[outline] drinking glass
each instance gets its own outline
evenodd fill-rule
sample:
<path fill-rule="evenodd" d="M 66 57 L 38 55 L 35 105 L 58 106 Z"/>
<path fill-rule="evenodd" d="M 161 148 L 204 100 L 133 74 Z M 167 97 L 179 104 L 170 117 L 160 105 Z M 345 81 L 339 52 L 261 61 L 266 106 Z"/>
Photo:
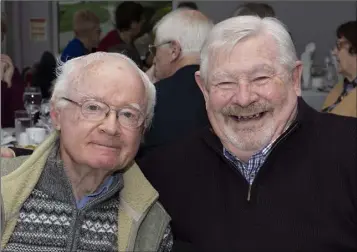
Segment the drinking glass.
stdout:
<path fill-rule="evenodd" d="M 30 115 L 31 119 L 31 128 L 34 124 L 34 118 L 35 114 L 39 112 L 40 110 L 41 105 L 42 97 L 41 91 L 39 87 L 27 87 L 29 88 L 25 88 L 24 95 L 23 94 L 24 106 L 25 108 Z"/>
<path fill-rule="evenodd" d="M 19 141 L 20 134 L 27 131 L 26 130 L 26 129 L 31 127 L 31 118 L 29 114 L 26 110 L 18 110 L 16 111 L 15 112 L 15 130 L 16 140 Z"/>

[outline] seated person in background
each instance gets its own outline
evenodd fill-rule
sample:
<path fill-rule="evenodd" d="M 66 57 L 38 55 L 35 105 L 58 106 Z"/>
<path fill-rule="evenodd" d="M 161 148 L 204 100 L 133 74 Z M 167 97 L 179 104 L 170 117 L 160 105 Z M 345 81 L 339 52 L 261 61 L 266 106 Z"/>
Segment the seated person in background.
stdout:
<path fill-rule="evenodd" d="M 97 51 L 114 52 L 120 53 L 124 54 L 130 58 L 142 69 L 143 63 L 139 53 L 134 45 L 134 41 L 140 33 L 144 22 L 144 10 L 141 4 L 135 2 L 129 1 L 124 1 L 117 6 L 115 13 L 115 22 L 116 28 L 111 31 L 100 41 Z"/>
<path fill-rule="evenodd" d="M 55 130 L 20 166 L 16 166 L 19 158 L 7 159 L 7 166 L 1 166 L 3 176 L 6 169 L 7 175 L 1 177 L 1 188 L 5 217 L 1 247 L 3 252 L 22 251 L 37 251 L 46 252 L 71 250 L 93 252 L 106 251 L 170 251 L 172 246 L 172 236 L 169 224 L 170 218 L 158 202 L 158 193 L 145 178 L 133 160 L 140 144 L 143 133 L 151 122 L 155 101 L 155 88 L 144 73 L 136 65 L 132 60 L 120 54 L 98 52 L 89 55 L 70 60 L 60 68 L 51 100 L 51 115 Z"/>
<path fill-rule="evenodd" d="M 75 38 L 71 40 L 68 44 L 64 49 L 61 55 L 61 61 L 65 62 L 70 59 L 85 55 L 91 53 L 93 49 L 97 47 L 100 39 L 101 30 L 100 25 L 100 21 L 96 14 L 89 10 L 79 10 L 74 14 L 73 21 L 73 27 Z"/>
<path fill-rule="evenodd" d="M 194 251 L 215 252 L 219 251 L 256 252 L 338 252 L 357 251 L 357 119 L 318 112 L 307 105 L 301 97 L 301 82 L 302 64 L 298 60 L 293 42 L 283 24 L 274 18 L 260 18 L 256 16 L 241 16 L 228 19 L 216 25 L 208 36 L 202 49 L 200 71 L 196 73 L 196 80 L 204 95 L 208 115 L 211 125 L 195 135 L 169 146 L 158 149 L 137 161 L 143 172 L 160 194 L 160 201 L 172 218 L 172 227 L 175 239 L 191 242 L 194 246 Z M 181 104 L 185 102 L 185 97 L 181 97 Z"/>
<path fill-rule="evenodd" d="M 256 15 L 257 15 L 262 18 L 267 17 L 276 17 L 274 9 L 268 4 L 264 3 L 253 2 L 249 2 L 242 5 L 237 8 L 232 16 Z"/>
<path fill-rule="evenodd" d="M 143 67 L 143 71 L 147 71 L 148 70 L 152 67 L 153 63 L 154 56 L 153 55 L 149 50 L 145 56 L 145 59 L 143 65 L 144 63 Z"/>
<path fill-rule="evenodd" d="M 52 82 L 56 77 L 56 69 L 57 63 L 55 58 L 51 52 L 46 51 L 42 55 L 39 63 L 37 64 L 33 74 L 32 81 L 32 86 L 36 86 L 41 88 L 42 98 L 45 99 L 49 99 L 51 95 Z"/>
<path fill-rule="evenodd" d="M 337 30 L 337 42 L 333 52 L 337 58 L 339 65 L 339 72 L 343 75 L 344 79 L 343 82 L 338 83 L 330 92 L 325 101 L 322 111 L 340 115 L 357 117 L 357 21 L 350 21 L 339 26 Z"/>
<path fill-rule="evenodd" d="M 199 53 L 203 44 L 205 39 L 213 26 L 213 22 L 200 12 L 195 10 L 183 8 L 174 10 L 163 17 L 154 28 L 155 38 L 154 44 L 149 47 L 154 56 L 154 74 L 156 78 L 161 79 L 155 85 L 157 92 L 157 104 L 155 108 L 155 116 L 152 125 L 145 135 L 144 142 L 141 147 L 138 156 L 139 157 L 156 148 L 164 145 L 169 144 L 190 134 L 194 131 L 208 125 L 207 115 L 203 96 L 195 81 L 194 74 L 199 68 Z"/>
<path fill-rule="evenodd" d="M 238 16 L 243 16 L 247 15 L 258 16 L 261 18 L 270 17 L 276 17 L 276 14 L 272 6 L 266 3 L 253 2 L 250 2 L 243 4 L 238 7 L 233 14 L 233 17 Z M 290 31 L 288 31 L 293 41 L 294 43 L 294 40 Z"/>
<path fill-rule="evenodd" d="M 25 86 L 24 87 L 24 82 L 18 69 L 14 65 L 11 59 L 8 55 L 1 54 L 0 77 L 1 75 L 1 127 L 3 128 L 10 127 L 14 127 L 14 112 L 17 110 L 24 109 L 23 100 L 23 94 Z M 1 40 L 3 43 L 7 30 L 7 26 L 5 18 L 5 15 L 1 15 Z"/>
<path fill-rule="evenodd" d="M 186 8 L 194 10 L 198 10 L 198 7 L 196 3 L 194 2 L 180 2 L 177 7 L 178 8 Z"/>

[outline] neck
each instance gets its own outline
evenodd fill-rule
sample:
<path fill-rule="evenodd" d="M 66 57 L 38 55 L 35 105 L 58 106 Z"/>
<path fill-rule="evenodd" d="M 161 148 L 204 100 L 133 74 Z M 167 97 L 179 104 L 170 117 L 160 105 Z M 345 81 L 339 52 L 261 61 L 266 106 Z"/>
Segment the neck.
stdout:
<path fill-rule="evenodd" d="M 91 51 L 92 49 L 92 47 L 89 42 L 87 38 L 77 36 L 77 39 L 81 41 L 81 42 L 87 50 Z"/>
<path fill-rule="evenodd" d="M 354 74 L 350 74 L 346 75 L 346 78 L 349 79 L 347 80 L 351 82 L 357 78 L 357 71 L 355 71 Z"/>
<path fill-rule="evenodd" d="M 127 44 L 131 44 L 133 42 L 133 38 L 131 32 L 129 31 L 118 31 L 119 35 L 119 36 L 123 42 L 124 41 Z"/>
<path fill-rule="evenodd" d="M 226 143 L 227 145 L 226 149 L 233 153 L 234 155 L 244 162 L 248 162 L 251 157 L 256 153 L 260 151 L 264 148 L 271 143 L 275 142 L 290 126 L 295 119 L 297 114 L 297 102 L 293 109 L 291 114 L 286 122 L 278 127 L 275 132 L 270 142 L 265 146 L 261 146 L 258 148 L 254 150 L 248 150 L 250 151 L 243 150 L 236 148 L 229 143 Z"/>
<path fill-rule="evenodd" d="M 83 165 L 76 164 L 69 156 L 66 152 L 61 145 L 61 157 L 63 161 L 64 165 L 64 170 L 70 182 L 76 200 L 81 200 L 84 196 L 94 192 L 103 182 L 110 175 L 110 171 L 106 170 L 96 169 Z"/>
<path fill-rule="evenodd" d="M 197 54 L 188 54 L 190 55 L 186 55 L 177 60 L 177 61 L 174 68 L 173 67 L 172 75 L 178 71 L 180 69 L 186 66 L 191 65 L 199 65 L 200 61 L 199 55 Z"/>

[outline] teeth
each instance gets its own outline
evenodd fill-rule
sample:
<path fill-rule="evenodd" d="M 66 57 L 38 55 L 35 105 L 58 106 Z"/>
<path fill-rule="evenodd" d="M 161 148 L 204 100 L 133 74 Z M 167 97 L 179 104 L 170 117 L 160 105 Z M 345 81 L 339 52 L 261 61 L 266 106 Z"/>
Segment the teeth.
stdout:
<path fill-rule="evenodd" d="M 259 117 L 260 115 L 260 113 L 257 114 L 249 116 L 237 116 L 238 120 L 247 120 Z"/>

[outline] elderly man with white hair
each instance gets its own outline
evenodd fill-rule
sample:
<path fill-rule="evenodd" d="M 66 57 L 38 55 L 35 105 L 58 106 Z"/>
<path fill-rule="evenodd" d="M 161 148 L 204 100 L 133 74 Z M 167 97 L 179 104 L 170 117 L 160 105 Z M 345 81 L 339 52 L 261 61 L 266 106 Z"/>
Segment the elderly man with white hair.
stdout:
<path fill-rule="evenodd" d="M 135 63 L 124 55 L 113 53 L 95 53 L 68 61 L 60 69 L 51 100 L 51 117 L 56 131 L 42 144 L 16 169 L 1 178 L 2 195 L 5 213 L 5 222 L 1 244 L 2 251 L 37 251 L 41 252 L 66 251 L 106 251 L 172 251 L 172 236 L 169 224 L 170 218 L 158 201 L 158 193 L 145 178 L 133 160 L 137 152 L 143 133 L 152 120 L 155 101 L 155 88 L 146 75 L 137 67 Z M 10 166 L 18 163 L 15 157 L 7 163 Z"/>
<path fill-rule="evenodd" d="M 208 125 L 208 119 L 205 109 L 203 96 L 195 81 L 194 74 L 199 68 L 200 61 L 199 56 L 200 51 L 205 40 L 213 26 L 212 21 L 199 11 L 185 8 L 181 8 L 167 14 L 158 22 L 154 28 L 155 38 L 154 44 L 149 47 L 154 56 L 154 72 L 155 78 L 161 80 L 155 83 L 157 91 L 157 105 L 155 108 L 155 115 L 152 126 L 145 135 L 144 144 L 140 150 L 140 156 L 144 155 L 160 146 L 169 144 L 187 135 L 196 130 Z"/>
<path fill-rule="evenodd" d="M 147 178 L 160 193 L 160 200 L 172 218 L 172 230 L 177 239 L 192 243 L 195 251 L 211 251 L 278 252 L 303 251 L 326 252 L 357 251 L 357 119 L 321 113 L 308 106 L 301 98 L 301 80 L 302 64 L 298 61 L 292 40 L 284 25 L 275 18 L 263 18 L 251 16 L 242 16 L 228 19 L 216 25 L 208 37 L 202 49 L 200 70 L 196 74 L 196 80 L 203 93 L 211 126 L 177 144 L 158 150 L 138 162 Z"/>

